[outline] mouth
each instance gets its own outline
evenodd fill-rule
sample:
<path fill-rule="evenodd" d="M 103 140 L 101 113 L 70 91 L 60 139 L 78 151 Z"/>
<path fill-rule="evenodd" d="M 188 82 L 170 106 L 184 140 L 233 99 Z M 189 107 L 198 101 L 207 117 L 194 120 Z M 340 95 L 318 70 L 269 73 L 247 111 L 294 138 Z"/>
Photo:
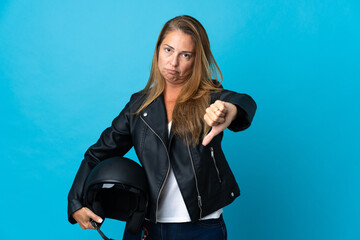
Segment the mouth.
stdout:
<path fill-rule="evenodd" d="M 167 72 L 171 74 L 176 74 L 179 73 L 175 70 L 170 69 L 166 69 Z"/>

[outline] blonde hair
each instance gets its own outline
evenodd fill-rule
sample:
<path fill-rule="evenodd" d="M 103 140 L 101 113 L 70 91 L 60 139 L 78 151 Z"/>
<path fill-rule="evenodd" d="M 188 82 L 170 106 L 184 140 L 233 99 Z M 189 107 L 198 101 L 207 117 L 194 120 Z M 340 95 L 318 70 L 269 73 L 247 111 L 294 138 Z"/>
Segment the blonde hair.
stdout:
<path fill-rule="evenodd" d="M 166 22 L 159 35 L 154 52 L 149 80 L 142 92 L 146 94 L 146 99 L 135 114 L 139 113 L 164 92 L 165 85 L 165 81 L 160 72 L 158 65 L 158 60 L 159 48 L 162 42 L 168 33 L 175 30 L 179 30 L 191 36 L 195 44 L 195 56 L 193 70 L 183 87 L 177 99 L 173 112 L 172 132 L 176 135 L 184 139 L 190 138 L 193 144 L 198 144 L 200 138 L 206 135 L 210 128 L 203 119 L 206 109 L 210 103 L 210 91 L 218 91 L 222 81 L 222 74 L 212 54 L 208 37 L 204 28 L 200 22 L 194 18 L 186 15 L 182 15 L 174 18 Z M 220 82 L 218 79 L 220 76 Z"/>

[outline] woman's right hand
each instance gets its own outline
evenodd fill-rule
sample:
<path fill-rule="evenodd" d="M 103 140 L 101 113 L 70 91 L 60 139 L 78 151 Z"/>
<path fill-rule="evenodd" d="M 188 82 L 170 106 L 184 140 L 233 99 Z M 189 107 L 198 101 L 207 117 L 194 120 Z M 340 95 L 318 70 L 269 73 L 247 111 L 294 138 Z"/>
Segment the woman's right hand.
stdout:
<path fill-rule="evenodd" d="M 100 224 L 101 222 L 102 224 L 103 220 L 102 218 L 98 216 L 88 208 L 87 207 L 83 207 L 73 213 L 72 216 L 79 224 L 82 229 L 95 229 L 92 225 L 90 221 L 91 219 Z"/>

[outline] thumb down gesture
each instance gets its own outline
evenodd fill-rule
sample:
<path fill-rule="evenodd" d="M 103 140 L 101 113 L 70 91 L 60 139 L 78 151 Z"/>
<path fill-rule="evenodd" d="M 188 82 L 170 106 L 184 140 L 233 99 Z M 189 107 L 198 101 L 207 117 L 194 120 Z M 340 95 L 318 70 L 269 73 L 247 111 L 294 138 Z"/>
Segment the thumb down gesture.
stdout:
<path fill-rule="evenodd" d="M 235 118 L 237 114 L 237 107 L 233 104 L 226 102 L 218 100 L 217 100 L 207 108 L 204 117 L 205 122 L 211 127 L 212 127 L 211 131 L 205 136 L 202 142 L 203 145 L 205 146 L 217 135 L 227 128 Z"/>

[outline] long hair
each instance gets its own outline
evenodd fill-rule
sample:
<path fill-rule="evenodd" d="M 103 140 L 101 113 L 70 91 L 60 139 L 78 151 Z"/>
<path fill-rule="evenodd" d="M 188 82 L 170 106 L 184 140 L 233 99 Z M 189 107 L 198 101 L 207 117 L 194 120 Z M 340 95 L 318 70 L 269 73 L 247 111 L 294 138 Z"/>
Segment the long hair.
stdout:
<path fill-rule="evenodd" d="M 159 35 L 154 52 L 149 80 L 142 92 L 146 94 L 146 99 L 135 114 L 137 114 L 149 105 L 153 101 L 163 93 L 165 86 L 165 80 L 162 76 L 158 67 L 158 62 L 159 48 L 162 42 L 168 33 L 175 30 L 179 30 L 186 34 L 190 35 L 195 44 L 195 57 L 192 72 L 183 87 L 176 101 L 173 113 L 172 132 L 176 135 L 184 139 L 191 139 L 193 144 L 198 144 L 200 139 L 206 135 L 210 128 L 205 122 L 203 118 L 206 109 L 210 103 L 210 91 L 218 91 L 222 81 L 222 74 L 212 54 L 208 37 L 204 28 L 200 22 L 191 16 L 183 15 L 174 18 L 166 22 Z M 220 76 L 220 82 L 218 79 Z"/>

